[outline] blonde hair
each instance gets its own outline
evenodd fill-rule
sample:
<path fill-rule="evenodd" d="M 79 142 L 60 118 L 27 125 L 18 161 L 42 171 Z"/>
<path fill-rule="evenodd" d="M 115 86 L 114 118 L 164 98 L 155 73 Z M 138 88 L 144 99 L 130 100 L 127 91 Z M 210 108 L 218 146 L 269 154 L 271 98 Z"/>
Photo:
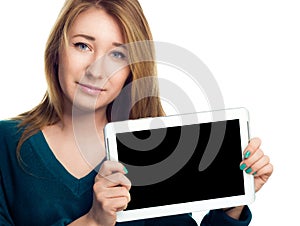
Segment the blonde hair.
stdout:
<path fill-rule="evenodd" d="M 147 21 L 143 13 L 141 6 L 137 0 L 66 0 L 64 5 L 52 29 L 47 42 L 44 56 L 45 68 L 45 72 L 48 88 L 42 100 L 36 107 L 29 111 L 19 115 L 14 119 L 21 120 L 19 126 L 24 129 L 17 147 L 17 155 L 20 160 L 20 149 L 25 140 L 46 126 L 54 124 L 62 120 L 64 108 L 63 108 L 62 91 L 58 79 L 58 59 L 60 50 L 66 41 L 68 31 L 79 14 L 92 7 L 98 7 L 105 10 L 108 14 L 114 17 L 122 30 L 125 43 L 129 43 L 140 42 L 139 48 L 132 48 L 129 53 L 133 63 L 129 65 L 130 69 L 130 74 L 125 84 L 126 85 L 131 83 L 131 92 L 129 96 L 123 97 L 130 108 L 130 113 L 129 118 L 134 119 L 152 116 L 152 117 L 165 115 L 159 97 L 158 83 L 156 75 L 156 64 L 154 60 L 155 56 L 153 45 L 149 42 L 142 43 L 142 41 L 152 40 L 152 35 Z M 112 118 L 112 107 L 113 103 L 110 103 L 107 109 L 107 117 L 109 121 L 121 119 L 124 119 L 124 116 Z M 135 83 L 132 81 L 151 76 L 150 82 Z M 149 59 L 142 62 L 136 59 Z M 135 103 L 131 103 L 132 100 L 140 100 Z M 121 107 L 118 111 L 122 112 Z"/>

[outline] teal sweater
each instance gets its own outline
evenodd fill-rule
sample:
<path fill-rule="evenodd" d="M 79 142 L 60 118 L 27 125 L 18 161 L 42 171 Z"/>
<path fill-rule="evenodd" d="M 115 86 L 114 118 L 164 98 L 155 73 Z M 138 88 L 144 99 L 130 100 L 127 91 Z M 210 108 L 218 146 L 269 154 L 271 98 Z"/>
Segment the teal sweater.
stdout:
<path fill-rule="evenodd" d="M 92 171 L 86 176 L 78 180 L 68 172 L 55 157 L 49 147 L 41 131 L 31 137 L 23 145 L 21 149 L 21 154 L 23 165 L 19 163 L 16 156 L 16 147 L 22 131 L 18 130 L 16 121 L 0 121 L 0 225 L 43 226 L 54 225 L 52 226 L 66 225 L 88 212 L 91 207 L 93 193 L 92 189 L 96 172 Z M 221 210 L 213 210 L 208 213 L 201 222 L 201 226 L 244 226 L 248 225 L 251 219 L 251 212 L 247 206 L 242 213 L 241 220 L 237 221 L 229 217 Z M 188 214 L 178 215 L 124 223 L 118 223 L 116 224 L 122 226 L 129 225 L 135 226 L 150 225 L 197 225 L 193 218 Z"/>

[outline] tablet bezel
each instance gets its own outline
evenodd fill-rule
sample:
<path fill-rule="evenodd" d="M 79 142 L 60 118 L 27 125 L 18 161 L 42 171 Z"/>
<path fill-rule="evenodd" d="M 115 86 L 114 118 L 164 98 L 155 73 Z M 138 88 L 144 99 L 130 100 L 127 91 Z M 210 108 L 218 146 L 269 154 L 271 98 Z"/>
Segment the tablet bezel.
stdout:
<path fill-rule="evenodd" d="M 107 159 L 118 160 L 116 136 L 117 133 L 131 132 L 142 130 L 154 129 L 166 127 L 179 126 L 205 123 L 238 119 L 240 126 L 241 150 L 243 151 L 246 147 L 249 141 L 249 114 L 246 108 L 234 108 L 230 109 L 226 109 L 213 111 L 199 112 L 187 114 L 138 119 L 114 122 L 110 122 L 105 126 L 104 131 L 105 143 L 107 155 Z M 120 222 L 157 217 L 202 211 L 206 211 L 212 209 L 224 208 L 234 206 L 247 205 L 253 202 L 255 198 L 254 181 L 253 176 L 248 174 L 243 171 L 245 195 L 242 195 L 206 200 L 158 206 L 139 209 L 121 211 L 117 213 L 117 221 Z M 156 119 L 158 123 L 153 123 Z"/>

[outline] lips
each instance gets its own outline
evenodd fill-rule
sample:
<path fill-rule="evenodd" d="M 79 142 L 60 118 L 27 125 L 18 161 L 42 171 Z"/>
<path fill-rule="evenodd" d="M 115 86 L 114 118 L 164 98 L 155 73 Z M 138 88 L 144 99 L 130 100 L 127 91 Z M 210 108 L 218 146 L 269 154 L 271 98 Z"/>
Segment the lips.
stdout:
<path fill-rule="evenodd" d="M 81 90 L 86 93 L 92 95 L 98 95 L 102 92 L 106 90 L 92 85 L 80 83 L 77 83 L 80 89 Z"/>

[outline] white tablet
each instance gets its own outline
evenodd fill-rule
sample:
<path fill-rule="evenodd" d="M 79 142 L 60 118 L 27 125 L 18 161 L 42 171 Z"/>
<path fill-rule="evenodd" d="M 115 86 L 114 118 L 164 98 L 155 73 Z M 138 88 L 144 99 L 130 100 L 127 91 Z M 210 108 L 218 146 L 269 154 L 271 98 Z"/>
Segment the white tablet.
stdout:
<path fill-rule="evenodd" d="M 104 130 L 107 154 L 107 158 L 122 162 L 128 170 L 127 177 L 131 180 L 132 186 L 130 191 L 131 200 L 126 210 L 117 213 L 117 221 L 127 221 L 208 210 L 249 204 L 254 201 L 255 194 L 253 177 L 240 170 L 239 166 L 243 156 L 243 151 L 249 142 L 249 122 L 248 111 L 244 108 L 236 108 L 215 111 L 186 114 L 115 122 L 108 123 Z"/>

